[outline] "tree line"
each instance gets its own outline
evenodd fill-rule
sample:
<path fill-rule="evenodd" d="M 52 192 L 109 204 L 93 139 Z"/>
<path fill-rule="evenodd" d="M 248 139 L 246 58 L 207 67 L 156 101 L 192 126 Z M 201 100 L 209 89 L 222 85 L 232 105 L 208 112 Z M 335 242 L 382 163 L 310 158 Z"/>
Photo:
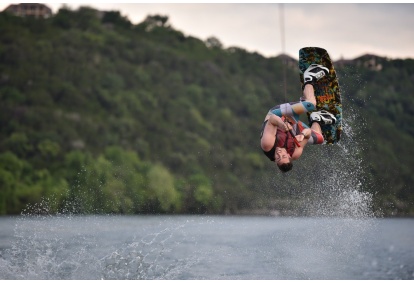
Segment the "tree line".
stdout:
<path fill-rule="evenodd" d="M 284 86 L 291 101 L 297 101 L 301 93 L 297 66 L 286 65 L 286 86 L 283 77 L 284 61 L 279 57 L 267 58 L 237 47 L 224 48 L 217 38 L 212 37 L 204 41 L 184 34 L 171 26 L 167 16 L 154 15 L 135 25 L 115 11 L 100 13 L 88 7 L 82 7 L 75 11 L 62 7 L 54 17 L 46 19 L 22 18 L 0 13 L 0 181 L 0 214 L 19 214 L 28 204 L 50 199 L 50 211 L 77 213 L 237 213 L 259 209 L 289 210 L 305 193 L 292 193 L 304 184 L 309 187 L 314 181 L 307 174 L 314 163 L 320 161 L 320 157 L 334 148 L 314 147 L 289 176 L 281 176 L 261 152 L 259 142 L 261 124 L 268 109 L 286 100 Z M 347 165 L 363 168 L 361 189 L 375 195 L 375 207 L 389 214 L 413 214 L 412 168 L 413 116 L 413 97 L 408 94 L 414 91 L 414 63 L 412 59 L 397 60 L 375 57 L 382 68 L 379 72 L 363 64 L 369 59 L 362 57 L 337 66 L 344 102 L 344 119 L 357 135 L 348 132 L 344 138 L 346 145 L 358 147 L 357 155 L 362 164 Z"/>

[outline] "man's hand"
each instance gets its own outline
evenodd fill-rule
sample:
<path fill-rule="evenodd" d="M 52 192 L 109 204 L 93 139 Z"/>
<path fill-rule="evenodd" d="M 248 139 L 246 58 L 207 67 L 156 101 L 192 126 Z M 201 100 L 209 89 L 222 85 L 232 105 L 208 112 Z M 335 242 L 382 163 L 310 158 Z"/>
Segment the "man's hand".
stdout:
<path fill-rule="evenodd" d="M 304 140 L 305 139 L 309 139 L 311 135 L 311 129 L 304 129 L 301 134 L 297 135 L 296 134 L 296 139 L 300 142 Z"/>
<path fill-rule="evenodd" d="M 304 140 L 305 138 L 304 134 L 298 134 L 300 135 L 296 135 L 295 137 L 298 142 L 300 142 Z"/>
<path fill-rule="evenodd" d="M 281 118 L 276 115 L 272 114 L 269 118 L 269 121 L 270 123 L 278 128 L 283 131 L 283 130 L 286 132 L 293 129 L 291 124 L 286 121 L 284 122 Z"/>
<path fill-rule="evenodd" d="M 282 129 L 286 130 L 284 131 L 286 132 L 292 130 L 293 128 L 291 124 L 285 121 L 284 123 L 284 127 Z"/>

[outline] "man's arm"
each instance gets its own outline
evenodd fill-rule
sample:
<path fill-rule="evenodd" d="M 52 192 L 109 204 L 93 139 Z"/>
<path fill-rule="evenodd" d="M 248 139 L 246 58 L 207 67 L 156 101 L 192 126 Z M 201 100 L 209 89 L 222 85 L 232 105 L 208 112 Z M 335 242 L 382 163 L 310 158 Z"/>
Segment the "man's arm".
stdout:
<path fill-rule="evenodd" d="M 263 150 L 268 151 L 274 146 L 275 141 L 275 137 L 277 129 L 279 128 L 286 131 L 287 129 L 291 129 L 291 128 L 290 124 L 286 125 L 281 118 L 274 114 L 269 114 L 266 118 L 268 121 L 264 129 L 262 138 L 261 139 L 261 146 Z"/>
<path fill-rule="evenodd" d="M 269 122 L 274 126 L 277 128 L 284 129 L 286 129 L 286 125 L 280 117 L 274 114 L 271 114 L 269 118 Z"/>

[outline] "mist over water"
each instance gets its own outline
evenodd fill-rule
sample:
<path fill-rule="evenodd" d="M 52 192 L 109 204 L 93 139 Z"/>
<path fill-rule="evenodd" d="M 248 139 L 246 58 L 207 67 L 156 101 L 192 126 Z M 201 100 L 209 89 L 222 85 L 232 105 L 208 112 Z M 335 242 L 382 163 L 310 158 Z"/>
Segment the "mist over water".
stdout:
<path fill-rule="evenodd" d="M 366 220 L 381 216 L 381 212 L 373 210 L 374 195 L 370 192 L 374 191 L 366 174 L 369 169 L 362 159 L 361 154 L 364 150 L 369 150 L 365 135 L 366 123 L 357 110 L 349 107 L 344 100 L 343 102 L 346 108 L 343 115 L 342 125 L 343 129 L 340 142 L 334 145 L 310 145 L 306 147 L 300 160 L 294 162 L 294 169 L 286 174 L 287 182 L 280 178 L 274 180 L 274 190 L 289 195 L 293 200 L 290 205 L 293 214 L 316 217 L 332 217 L 362 219 Z M 293 180 L 297 185 L 291 185 Z"/>
<path fill-rule="evenodd" d="M 320 265 L 326 264 L 327 257 L 332 262 L 341 262 L 340 267 L 346 269 L 347 264 L 354 262 L 356 255 L 361 256 L 358 251 L 368 242 L 373 241 L 372 235 L 378 232 L 378 217 L 381 217 L 381 211 L 374 211 L 373 205 L 374 197 L 370 183 L 365 173 L 367 169 L 361 157 L 361 152 L 368 149 L 364 133 L 366 123 L 355 109 L 347 108 L 342 121 L 343 131 L 340 143 L 334 145 L 310 146 L 306 148 L 302 158 L 308 158 L 312 160 L 312 167 L 307 167 L 298 161 L 294 164 L 294 168 L 288 178 L 298 178 L 300 182 L 297 187 L 284 187 L 279 181 L 275 183 L 275 190 L 287 191 L 292 198 L 289 209 L 291 214 L 308 216 L 307 221 L 313 226 L 304 232 L 307 236 L 300 245 L 292 247 L 295 254 L 291 267 L 299 267 L 305 278 L 322 278 L 326 279 L 339 278 L 334 275 L 326 276 L 326 270 L 320 271 Z M 318 277 L 312 277 L 317 275 L 313 272 L 320 272 Z M 296 237 L 290 234 L 285 237 Z"/>
<path fill-rule="evenodd" d="M 334 217 L 358 219 L 369 219 L 375 217 L 373 209 L 373 195 L 365 190 L 367 183 L 365 182 L 364 169 L 358 157 L 357 149 L 353 148 L 349 149 L 342 145 L 335 148 L 330 148 L 320 156 L 322 157 L 317 160 L 317 167 L 322 169 L 318 172 L 314 172 L 315 180 L 308 188 L 310 190 L 306 192 L 305 200 L 302 203 L 303 207 L 301 208 L 306 215 L 322 217 Z"/>

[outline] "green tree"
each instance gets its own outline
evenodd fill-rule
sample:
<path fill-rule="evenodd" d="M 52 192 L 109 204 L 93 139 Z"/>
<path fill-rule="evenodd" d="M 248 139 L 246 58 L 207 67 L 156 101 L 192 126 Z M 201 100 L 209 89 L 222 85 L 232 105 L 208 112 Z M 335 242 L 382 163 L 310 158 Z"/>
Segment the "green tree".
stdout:
<path fill-rule="evenodd" d="M 173 212 L 177 209 L 179 209 L 180 201 L 180 197 L 174 186 L 174 179 L 170 172 L 166 168 L 161 165 L 153 165 L 149 170 L 147 175 L 148 181 L 148 192 L 152 200 L 157 202 L 163 212 Z"/>

